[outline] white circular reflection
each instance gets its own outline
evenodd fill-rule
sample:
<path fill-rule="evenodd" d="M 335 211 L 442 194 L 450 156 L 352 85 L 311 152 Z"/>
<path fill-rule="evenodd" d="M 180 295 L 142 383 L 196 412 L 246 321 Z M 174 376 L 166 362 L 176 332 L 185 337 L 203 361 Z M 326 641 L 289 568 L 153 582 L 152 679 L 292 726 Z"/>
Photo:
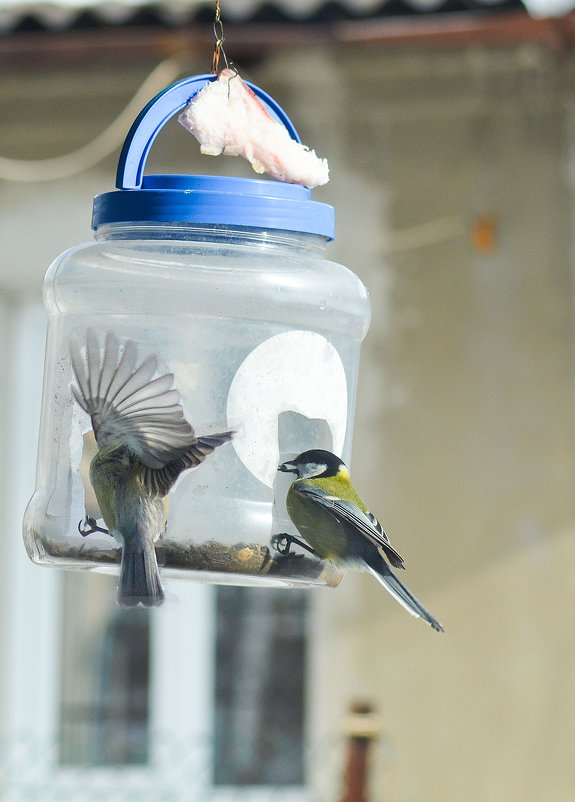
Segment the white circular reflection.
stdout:
<path fill-rule="evenodd" d="M 283 412 L 295 412 L 308 418 L 325 420 L 331 432 L 334 452 L 341 454 L 345 438 L 347 418 L 347 385 L 344 368 L 337 350 L 321 335 L 307 331 L 291 331 L 273 336 L 259 345 L 247 356 L 238 369 L 231 384 L 227 404 L 227 412 L 229 424 L 239 426 L 238 432 L 232 441 L 238 456 L 251 473 L 267 486 L 272 487 L 275 480 L 279 458 L 278 429 L 278 417 Z"/>

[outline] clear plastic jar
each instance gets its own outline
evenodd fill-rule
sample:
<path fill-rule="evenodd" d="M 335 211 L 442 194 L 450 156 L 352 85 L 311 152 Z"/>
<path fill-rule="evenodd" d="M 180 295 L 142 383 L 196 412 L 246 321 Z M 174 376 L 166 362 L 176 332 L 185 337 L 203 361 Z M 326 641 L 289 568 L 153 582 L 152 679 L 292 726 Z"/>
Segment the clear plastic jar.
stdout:
<path fill-rule="evenodd" d="M 106 193 L 95 200 L 94 225 L 97 241 L 69 249 L 52 264 L 44 282 L 44 301 L 49 320 L 36 489 L 25 515 L 23 538 L 33 561 L 62 567 L 117 571 L 121 550 L 115 539 L 97 529 L 84 537 L 82 524 L 88 516 L 104 527 L 90 482 L 89 463 L 94 451 L 90 418 L 74 398 L 70 340 L 85 344 L 89 333 L 102 346 L 111 331 L 121 350 L 130 340 L 137 348 L 136 366 L 153 354 L 157 359 L 156 377 L 171 373 L 186 416 L 198 436 L 234 429 L 233 441 L 216 449 L 199 467 L 183 471 L 170 492 L 166 527 L 155 545 L 163 576 L 178 576 L 210 582 L 265 585 L 338 584 L 341 571 L 307 553 L 281 555 L 273 545 L 273 535 L 295 531 L 285 511 L 285 494 L 292 478 L 276 471 L 280 462 L 310 448 L 326 448 L 350 459 L 360 345 L 369 325 L 370 307 L 365 287 L 349 269 L 325 259 L 325 245 L 330 238 L 329 207 L 311 202 L 307 188 L 260 180 L 183 176 L 149 176 L 138 188 Z"/>

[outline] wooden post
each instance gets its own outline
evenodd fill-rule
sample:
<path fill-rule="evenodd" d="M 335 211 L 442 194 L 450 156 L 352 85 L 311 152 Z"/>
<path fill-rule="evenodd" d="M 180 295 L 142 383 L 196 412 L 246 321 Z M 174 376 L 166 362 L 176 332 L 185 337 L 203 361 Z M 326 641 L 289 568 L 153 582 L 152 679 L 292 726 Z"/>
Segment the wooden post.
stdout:
<path fill-rule="evenodd" d="M 368 787 L 368 778 L 369 772 L 368 755 L 371 742 L 379 735 L 380 725 L 372 707 L 369 703 L 359 702 L 353 704 L 350 709 L 350 713 L 345 722 L 345 728 L 348 739 L 344 789 L 340 802 L 369 802 Z"/>

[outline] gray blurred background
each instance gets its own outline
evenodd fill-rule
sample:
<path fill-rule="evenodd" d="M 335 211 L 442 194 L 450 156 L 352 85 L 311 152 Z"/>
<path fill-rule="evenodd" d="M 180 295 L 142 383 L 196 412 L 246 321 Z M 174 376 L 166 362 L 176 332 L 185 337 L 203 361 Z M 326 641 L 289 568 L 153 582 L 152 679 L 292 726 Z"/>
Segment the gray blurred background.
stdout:
<path fill-rule="evenodd" d="M 152 95 L 179 77 L 211 70 L 212 4 L 199 3 L 201 16 L 168 24 L 166 18 L 111 20 L 62 15 L 56 28 L 28 12 L 0 34 L 0 298 L 2 559 L 0 563 L 0 800 L 215 800 L 339 802 L 343 781 L 346 711 L 358 698 L 374 705 L 382 728 L 372 750 L 369 777 L 372 802 L 569 802 L 574 798 L 575 686 L 575 532 L 573 232 L 575 156 L 575 65 L 571 14 L 555 21 L 531 19 L 520 7 L 404 9 L 330 4 L 319 17 L 316 3 L 297 3 L 298 18 L 245 4 L 222 2 L 227 51 L 243 74 L 282 103 L 306 143 L 330 162 L 331 181 L 312 196 L 336 207 L 337 236 L 328 253 L 360 276 L 370 292 L 374 318 L 363 347 L 352 466 L 354 482 L 406 560 L 408 584 L 447 628 L 441 637 L 410 617 L 367 575 L 348 575 L 337 590 L 262 592 L 171 583 L 166 610 L 123 614 L 115 607 L 113 578 L 40 569 L 27 562 L 19 534 L 24 507 L 33 491 L 45 327 L 40 298 L 43 275 L 52 259 L 66 248 L 90 239 L 91 197 L 112 188 L 119 147 L 132 118 Z M 201 158 L 195 141 L 174 121 L 159 135 L 147 171 L 251 175 L 241 160 Z M 123 112 L 146 80 L 136 107 L 96 152 L 80 152 L 77 164 L 31 162 L 68 154 L 95 140 Z"/>

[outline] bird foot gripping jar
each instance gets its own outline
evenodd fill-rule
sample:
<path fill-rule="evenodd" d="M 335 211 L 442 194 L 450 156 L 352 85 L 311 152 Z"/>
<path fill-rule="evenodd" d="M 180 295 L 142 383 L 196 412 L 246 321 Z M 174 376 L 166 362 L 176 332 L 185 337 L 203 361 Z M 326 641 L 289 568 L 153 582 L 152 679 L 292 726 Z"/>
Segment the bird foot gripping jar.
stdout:
<path fill-rule="evenodd" d="M 95 197 L 93 220 L 96 241 L 70 248 L 50 266 L 44 284 L 44 302 L 49 320 L 36 489 L 24 517 L 24 541 L 31 560 L 60 567 L 117 571 L 123 552 L 146 520 L 162 575 L 242 585 L 336 585 L 342 577 L 339 569 L 300 548 L 282 549 L 282 534 L 295 533 L 284 506 L 290 478 L 276 470 L 281 462 L 309 448 L 326 448 L 350 459 L 360 345 L 369 325 L 370 309 L 366 289 L 349 269 L 325 259 L 325 245 L 334 235 L 333 208 L 311 200 L 307 187 L 270 180 L 178 175 L 143 175 L 148 152 L 160 128 L 215 76 L 195 76 L 168 87 L 144 108 L 128 134 L 119 163 L 117 189 Z M 272 116 L 300 141 L 284 111 L 259 88 L 251 86 Z"/>

